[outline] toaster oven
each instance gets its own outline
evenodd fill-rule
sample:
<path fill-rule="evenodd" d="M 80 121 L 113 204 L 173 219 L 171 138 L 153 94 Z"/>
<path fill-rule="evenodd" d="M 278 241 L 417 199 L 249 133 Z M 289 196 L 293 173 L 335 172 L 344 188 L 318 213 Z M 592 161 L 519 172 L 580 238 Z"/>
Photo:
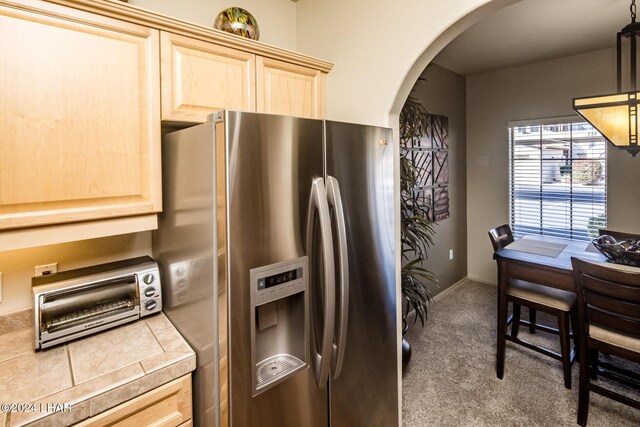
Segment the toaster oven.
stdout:
<path fill-rule="evenodd" d="M 35 349 L 39 350 L 120 325 L 161 311 L 162 305 L 159 269 L 157 264 L 151 257 L 147 256 L 61 272 L 32 278 L 32 291 L 34 303 Z"/>

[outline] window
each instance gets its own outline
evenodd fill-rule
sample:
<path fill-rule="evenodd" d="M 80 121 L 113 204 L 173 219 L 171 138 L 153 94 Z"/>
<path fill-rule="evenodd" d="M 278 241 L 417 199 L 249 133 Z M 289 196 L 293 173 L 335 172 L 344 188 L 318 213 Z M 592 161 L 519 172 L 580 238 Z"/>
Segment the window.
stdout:
<path fill-rule="evenodd" d="M 591 125 L 576 118 L 513 122 L 509 124 L 510 146 L 510 224 L 516 237 L 528 234 L 539 234 L 587 241 L 596 236 L 599 228 L 606 228 L 606 141 Z"/>

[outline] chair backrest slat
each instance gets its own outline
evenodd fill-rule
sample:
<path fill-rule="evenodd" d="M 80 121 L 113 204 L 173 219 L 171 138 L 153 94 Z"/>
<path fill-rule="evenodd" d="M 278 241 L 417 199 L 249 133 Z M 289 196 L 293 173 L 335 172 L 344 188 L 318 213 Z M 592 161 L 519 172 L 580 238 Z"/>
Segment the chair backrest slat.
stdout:
<path fill-rule="evenodd" d="M 505 224 L 493 229 L 488 232 L 494 251 L 495 252 L 503 248 L 514 241 L 512 230 L 508 224 Z"/>
<path fill-rule="evenodd" d="M 602 277 L 597 277 L 583 272 L 582 279 L 582 285 L 583 289 L 605 296 L 608 296 L 619 301 L 640 303 L 640 274 L 636 275 L 639 282 L 635 284 L 624 283 L 620 280 L 616 281 Z"/>
<path fill-rule="evenodd" d="M 587 292 L 583 292 L 584 300 L 588 306 L 597 307 L 602 310 L 628 317 L 633 318 L 637 317 L 640 312 L 640 304 L 632 302 L 623 301 L 600 294 L 596 292 L 588 291 Z"/>

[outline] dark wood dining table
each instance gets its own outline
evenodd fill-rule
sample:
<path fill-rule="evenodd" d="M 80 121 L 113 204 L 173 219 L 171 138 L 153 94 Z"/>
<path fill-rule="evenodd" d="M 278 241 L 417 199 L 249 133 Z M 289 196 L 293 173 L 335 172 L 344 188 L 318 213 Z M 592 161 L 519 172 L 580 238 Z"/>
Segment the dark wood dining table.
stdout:
<path fill-rule="evenodd" d="M 566 246 L 558 256 L 550 256 L 531 253 L 510 249 L 511 244 L 495 253 L 495 257 L 498 262 L 498 285 L 502 283 L 506 284 L 506 278 L 511 278 L 525 280 L 568 291 L 575 291 L 575 285 L 572 273 L 571 256 L 593 262 L 606 262 L 606 258 L 599 252 L 592 250 L 587 250 L 588 246 L 593 247 L 590 243 L 586 241 L 562 239 L 537 235 L 528 235 L 523 238 L 541 242 L 565 244 Z"/>
<path fill-rule="evenodd" d="M 494 256 L 498 264 L 498 309 L 497 320 L 498 334 L 497 350 L 503 354 L 506 343 L 504 336 L 500 331 L 504 331 L 507 326 L 508 307 L 507 296 L 507 286 L 509 279 L 520 279 L 555 288 L 575 292 L 576 288 L 573 276 L 571 258 L 574 257 L 593 262 L 606 262 L 605 256 L 593 249 L 588 250 L 590 242 L 585 241 L 561 239 L 536 235 L 530 235 L 523 237 L 543 244 L 547 242 L 566 245 L 557 256 L 551 256 L 525 252 L 509 248 L 512 244 L 496 252 Z M 497 358 L 496 371 L 501 379 L 504 372 L 504 359 Z"/>

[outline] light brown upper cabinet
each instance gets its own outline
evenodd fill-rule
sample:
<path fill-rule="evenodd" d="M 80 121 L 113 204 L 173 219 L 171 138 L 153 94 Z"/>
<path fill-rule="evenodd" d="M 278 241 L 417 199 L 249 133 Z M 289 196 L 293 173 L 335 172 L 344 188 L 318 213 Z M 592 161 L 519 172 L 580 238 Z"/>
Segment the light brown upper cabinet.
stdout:
<path fill-rule="evenodd" d="M 321 118 L 325 117 L 326 102 L 325 98 L 326 88 L 326 74 L 318 70 L 305 67 L 278 60 L 262 57 L 257 57 L 257 78 L 257 112 L 289 115 L 312 118 Z"/>
<path fill-rule="evenodd" d="M 41 1 L 20 0 L 15 7 L 0 4 L 0 229 L 6 229 L 146 214 L 161 211 L 159 34 L 157 30 Z"/>
<path fill-rule="evenodd" d="M 249 51 L 253 46 L 247 44 L 246 50 L 226 47 L 218 44 L 166 32 L 161 32 L 162 121 L 201 123 L 205 121 L 208 115 L 220 109 L 231 109 L 318 118 L 325 117 L 326 72 L 300 65 L 289 62 L 269 58 Z"/>
<path fill-rule="evenodd" d="M 208 114 L 221 109 L 231 109 L 249 111 L 255 111 L 255 54 L 165 32 L 161 32 L 162 84 L 162 120 L 182 122 L 205 122 Z"/>

